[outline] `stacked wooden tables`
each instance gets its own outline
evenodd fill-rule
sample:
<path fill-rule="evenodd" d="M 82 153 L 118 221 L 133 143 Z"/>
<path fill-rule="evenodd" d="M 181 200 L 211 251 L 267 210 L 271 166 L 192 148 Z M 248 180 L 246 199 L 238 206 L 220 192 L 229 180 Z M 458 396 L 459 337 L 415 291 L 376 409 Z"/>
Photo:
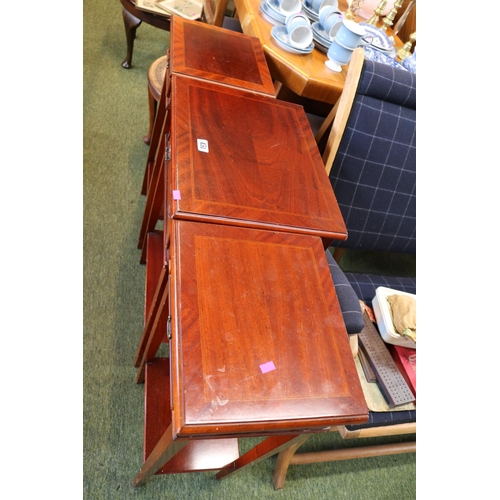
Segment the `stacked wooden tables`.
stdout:
<path fill-rule="evenodd" d="M 346 238 L 346 229 L 303 109 L 242 85 L 235 87 L 219 76 L 233 67 L 229 65 L 209 78 L 170 73 L 163 101 L 168 104 L 162 121 L 154 124 L 162 130 L 147 182 L 147 202 L 139 242 L 146 264 L 145 326 L 136 357 L 137 382 L 146 382 L 145 461 L 133 483 L 138 487 L 154 474 L 219 469 L 219 479 L 271 455 L 307 433 L 328 431 L 332 426 L 367 421 L 368 414 L 324 251 L 334 238 Z M 190 35 L 188 43 L 200 43 L 213 35 L 218 40 L 209 53 L 215 67 L 221 68 L 223 53 L 231 46 L 238 52 L 243 68 L 262 55 L 257 45 L 245 55 L 236 46 L 254 41 L 251 37 L 200 24 L 199 42 Z M 251 436 L 268 436 L 255 449 L 240 457 L 236 439 Z M 178 51 L 186 55 L 186 40 L 178 46 L 174 39 L 169 52 L 174 62 Z M 166 339 L 169 344 L 170 358 L 156 358 L 158 347 Z M 186 34 L 191 22 L 174 16 L 172 33 L 182 24 Z M 250 88 L 260 66 L 245 77 Z M 239 37 L 237 42 L 221 44 L 220 37 Z M 163 230 L 155 227 L 162 214 L 164 219 Z"/>

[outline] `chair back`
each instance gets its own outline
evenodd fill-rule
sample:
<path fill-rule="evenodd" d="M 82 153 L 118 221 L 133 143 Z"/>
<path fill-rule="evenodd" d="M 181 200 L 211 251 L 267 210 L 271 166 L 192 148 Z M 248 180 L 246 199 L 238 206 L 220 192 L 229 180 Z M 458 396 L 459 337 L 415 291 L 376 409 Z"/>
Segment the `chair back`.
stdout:
<path fill-rule="evenodd" d="M 226 10 L 227 8 L 228 0 L 204 0 L 204 4 L 202 16 L 202 19 L 205 23 L 220 27 L 222 27 Z"/>
<path fill-rule="evenodd" d="M 334 242 L 335 246 L 353 249 L 416 254 L 416 75 L 407 71 L 369 60 L 364 60 L 357 87 L 346 123 L 330 170 L 329 177 L 348 229 L 348 239 L 344 242 Z M 334 140 L 330 134 L 329 141 Z M 335 120 L 340 119 L 337 113 Z"/>

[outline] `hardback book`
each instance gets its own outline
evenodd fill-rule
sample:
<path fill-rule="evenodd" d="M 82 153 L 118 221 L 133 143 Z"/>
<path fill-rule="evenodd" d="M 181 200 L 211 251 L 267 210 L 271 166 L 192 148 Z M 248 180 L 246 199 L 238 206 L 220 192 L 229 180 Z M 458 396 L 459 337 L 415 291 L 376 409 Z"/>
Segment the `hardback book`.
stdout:
<path fill-rule="evenodd" d="M 200 0 L 159 0 L 156 2 L 156 6 L 168 13 L 172 14 L 176 14 L 187 19 L 194 20 L 198 19 L 201 17 L 203 10 L 203 2 Z"/>

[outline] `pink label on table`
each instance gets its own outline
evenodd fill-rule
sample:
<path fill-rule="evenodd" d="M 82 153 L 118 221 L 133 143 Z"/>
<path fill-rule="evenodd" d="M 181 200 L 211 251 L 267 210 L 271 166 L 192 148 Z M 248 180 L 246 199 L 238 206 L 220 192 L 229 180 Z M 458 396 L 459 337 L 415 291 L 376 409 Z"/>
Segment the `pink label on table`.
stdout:
<path fill-rule="evenodd" d="M 178 190 L 174 190 L 172 191 L 173 195 L 173 199 L 176 200 L 180 200 L 181 198 L 180 191 Z"/>
<path fill-rule="evenodd" d="M 276 368 L 273 361 L 270 361 L 266 363 L 260 365 L 260 370 L 261 368 L 262 373 L 266 373 L 270 371 L 275 370 Z"/>

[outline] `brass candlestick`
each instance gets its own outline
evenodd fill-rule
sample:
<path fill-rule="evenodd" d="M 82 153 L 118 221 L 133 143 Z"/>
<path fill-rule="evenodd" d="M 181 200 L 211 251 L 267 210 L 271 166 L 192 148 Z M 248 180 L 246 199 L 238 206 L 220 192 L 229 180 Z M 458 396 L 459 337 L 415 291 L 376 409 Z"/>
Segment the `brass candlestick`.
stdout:
<path fill-rule="evenodd" d="M 396 1 L 393 5 L 393 7 L 389 13 L 383 20 L 382 22 L 383 24 L 380 29 L 385 32 L 387 29 L 387 27 L 392 26 L 393 22 L 394 19 L 399 9 L 402 5 L 404 0 L 396 0 Z"/>
<path fill-rule="evenodd" d="M 413 44 L 416 40 L 416 32 L 415 32 L 410 35 L 408 43 L 407 41 L 402 48 L 398 50 L 397 55 L 402 62 L 406 57 L 410 56 L 410 51 Z"/>
<path fill-rule="evenodd" d="M 380 16 L 382 13 L 387 3 L 387 0 L 381 0 L 380 4 L 378 6 L 375 10 L 373 15 L 372 16 L 367 22 L 367 23 L 376 27 Z"/>
<path fill-rule="evenodd" d="M 365 0 L 352 0 L 352 1 L 345 15 L 347 19 L 352 20 L 354 20 L 359 10 L 361 9 L 363 5 Z"/>

